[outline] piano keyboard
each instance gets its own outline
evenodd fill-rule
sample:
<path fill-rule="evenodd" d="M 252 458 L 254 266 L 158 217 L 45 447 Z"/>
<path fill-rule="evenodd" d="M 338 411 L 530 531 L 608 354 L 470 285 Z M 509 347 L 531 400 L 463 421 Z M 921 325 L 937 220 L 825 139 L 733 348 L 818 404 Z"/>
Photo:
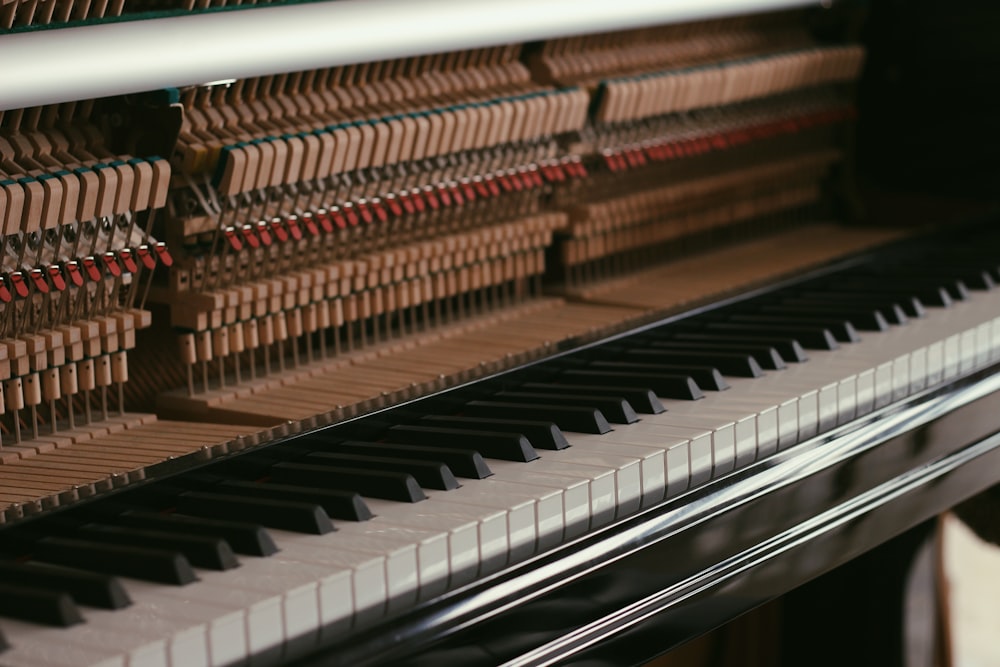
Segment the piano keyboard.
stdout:
<path fill-rule="evenodd" d="M 405 612 L 419 604 L 694 489 L 747 469 L 757 462 L 932 388 L 986 368 L 1000 358 L 1000 267 L 987 251 L 993 235 L 966 245 L 938 245 L 882 267 L 867 262 L 644 330 L 412 404 L 308 435 L 7 531 L 3 548 L 31 558 L 0 563 L 1 629 L 10 646 L 0 657 L 9 665 L 176 665 L 271 664 L 290 660 Z M 70 580 L 44 580 L 42 573 L 67 575 Z M 142 552 L 114 545 L 142 545 Z"/>

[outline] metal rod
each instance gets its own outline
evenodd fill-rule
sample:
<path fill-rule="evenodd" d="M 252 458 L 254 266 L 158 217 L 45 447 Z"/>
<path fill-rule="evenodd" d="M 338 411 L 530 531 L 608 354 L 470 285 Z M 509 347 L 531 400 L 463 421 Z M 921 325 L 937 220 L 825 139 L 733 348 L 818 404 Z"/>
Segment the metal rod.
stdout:
<path fill-rule="evenodd" d="M 0 69 L 0 110 L 12 109 L 256 76 L 552 38 L 827 4 L 818 0 L 624 0 L 582 3 L 574 0 L 341 0 L 268 7 L 260 7 L 7 34 L 0 41 L 0 62 L 18 64 Z M 143 53 L 143 58 L 106 59 L 106 44 L 114 44 L 121 53 Z M 378 39 L 371 38 L 376 26 Z"/>

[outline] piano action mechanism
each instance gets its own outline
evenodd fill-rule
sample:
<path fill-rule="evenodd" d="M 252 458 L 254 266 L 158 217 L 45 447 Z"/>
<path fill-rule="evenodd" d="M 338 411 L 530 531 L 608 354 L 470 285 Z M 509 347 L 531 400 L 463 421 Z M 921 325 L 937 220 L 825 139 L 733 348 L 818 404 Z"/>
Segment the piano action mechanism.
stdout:
<path fill-rule="evenodd" d="M 465 664 L 550 664 L 582 658 L 638 663 L 821 574 L 995 482 L 994 364 L 1000 354 L 1000 271 L 989 226 L 971 227 L 962 241 L 913 225 L 837 224 L 859 214 L 853 174 L 857 92 L 867 50 L 853 38 L 856 12 L 798 2 L 757 2 L 744 11 L 629 1 L 557 20 L 565 2 L 536 3 L 537 22 L 458 3 L 324 2 L 210 10 L 210 6 L 11 0 L 0 7 L 0 47 L 25 58 L 26 70 L 0 76 L 0 391 L 0 626 L 10 664 L 266 664 L 314 657 L 318 664 L 445 660 Z M 236 36 L 206 58 L 199 40 L 152 63 L 117 62 L 108 73 L 47 65 L 46 41 L 61 40 L 86 63 L 97 40 L 134 40 L 220 29 L 224 20 Z M 648 652 L 620 647 L 654 629 L 665 641 Z M 370 30 L 374 15 L 406 37 L 393 45 Z M 563 614 L 559 628 L 536 621 Z"/>

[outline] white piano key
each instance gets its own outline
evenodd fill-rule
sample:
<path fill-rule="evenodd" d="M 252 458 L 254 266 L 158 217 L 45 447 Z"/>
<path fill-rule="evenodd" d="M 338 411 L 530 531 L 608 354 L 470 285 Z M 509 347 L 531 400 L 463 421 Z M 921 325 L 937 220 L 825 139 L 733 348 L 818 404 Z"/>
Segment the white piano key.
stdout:
<path fill-rule="evenodd" d="M 663 448 L 658 447 L 640 446 L 623 443 L 606 443 L 595 440 L 584 442 L 570 442 L 574 449 L 568 449 L 557 452 L 546 452 L 547 455 L 562 462 L 584 463 L 605 469 L 612 466 L 619 476 L 619 485 L 634 484 L 630 479 L 634 468 L 633 461 L 639 461 L 638 487 L 638 494 L 635 490 L 625 493 L 619 491 L 618 496 L 619 516 L 630 513 L 641 507 L 647 507 L 662 500 L 665 490 L 665 474 L 666 466 Z M 630 472 L 627 476 L 623 473 L 624 469 Z"/>
<path fill-rule="evenodd" d="M 989 359 L 990 363 L 1000 359 L 1000 316 L 992 320 L 992 334 L 990 347 L 991 351 Z"/>
<path fill-rule="evenodd" d="M 344 553 L 333 553 L 328 550 L 304 550 L 293 544 L 285 545 L 277 542 L 280 552 L 267 558 L 240 558 L 243 566 L 233 571 L 233 576 L 224 576 L 223 581 L 234 581 L 250 590 L 258 588 L 266 590 L 296 590 L 311 583 L 324 589 L 316 597 L 322 606 L 318 613 L 320 619 L 335 622 L 347 615 L 355 626 L 367 624 L 384 616 L 388 599 L 385 557 Z M 314 613 L 309 609 L 299 609 L 309 601 L 307 599 L 283 599 L 284 626 L 298 628 L 297 618 Z M 215 573 L 205 573 L 204 578 L 214 577 Z M 247 566 L 252 562 L 253 568 Z"/>
<path fill-rule="evenodd" d="M 658 429 L 652 436 L 632 429 L 632 424 L 603 435 L 571 433 L 564 433 L 572 446 L 566 455 L 571 457 L 578 448 L 591 446 L 615 448 L 620 447 L 640 447 L 662 452 L 664 496 L 669 497 L 682 492 L 689 487 L 691 475 L 689 457 L 691 442 L 689 438 L 666 435 L 666 429 Z M 706 460 L 705 467 L 707 476 L 710 469 L 711 453 L 710 433 L 702 436 L 700 447 Z"/>
<path fill-rule="evenodd" d="M 251 655 L 260 656 L 257 663 L 280 659 L 285 638 L 284 625 L 284 591 L 272 592 L 238 586 L 227 579 L 224 587 L 215 583 L 202 581 L 179 590 L 140 582 L 126 581 L 126 587 L 133 599 L 142 594 L 144 585 L 154 587 L 151 595 L 158 600 L 175 600 L 196 601 L 209 607 L 214 606 L 220 610 L 207 629 L 207 643 L 213 664 L 243 664 Z M 121 616 L 131 614 L 130 609 L 117 614 Z M 349 626 L 350 620 L 349 616 L 344 623 Z"/>
<path fill-rule="evenodd" d="M 351 573 L 289 560 L 279 554 L 269 558 L 241 557 L 241 568 L 225 572 L 199 570 L 200 581 L 181 587 L 124 579 L 123 583 L 135 604 L 122 611 L 87 610 L 87 625 L 92 628 L 128 632 L 130 636 L 142 637 L 149 623 L 148 616 L 173 623 L 177 628 L 168 637 L 166 652 L 176 664 L 190 664 L 188 659 L 178 662 L 177 636 L 195 620 L 209 619 L 204 625 L 204 639 L 211 664 L 236 664 L 252 655 L 251 665 L 273 664 L 313 648 L 316 644 L 320 627 L 345 630 L 350 626 L 352 590 Z"/>
<path fill-rule="evenodd" d="M 677 441 L 667 446 L 666 467 L 666 497 L 673 497 L 689 489 L 692 484 L 692 467 L 690 458 L 691 446 L 691 441 Z"/>
<path fill-rule="evenodd" d="M 197 605 L 183 600 L 158 598 L 156 602 L 134 598 L 134 604 L 126 610 L 110 611 L 83 607 L 85 622 L 70 629 L 71 635 L 67 635 L 67 629 L 42 626 L 28 626 L 29 630 L 18 633 L 16 643 L 24 653 L 44 654 L 46 645 L 57 645 L 67 640 L 84 655 L 94 652 L 101 647 L 113 647 L 122 654 L 128 665 L 148 667 L 171 667 L 185 665 L 196 667 L 210 664 L 206 627 L 205 622 L 217 616 L 220 610 Z M 85 664 L 82 658 L 76 664 Z"/>
<path fill-rule="evenodd" d="M 410 527 L 431 532 L 437 531 L 448 537 L 448 587 L 456 587 L 473 581 L 478 573 L 480 560 L 488 560 L 500 557 L 493 555 L 505 553 L 507 545 L 505 512 L 496 509 L 473 507 L 465 508 L 426 501 L 418 503 L 401 503 L 377 499 L 366 498 L 365 502 L 375 515 L 368 523 L 392 526 Z"/>
<path fill-rule="evenodd" d="M 248 655 L 252 656 L 251 665 L 275 664 L 295 655 L 300 655 L 316 646 L 323 632 L 343 632 L 356 623 L 369 622 L 384 615 L 385 598 L 384 575 L 370 563 L 358 569 L 328 566 L 298 558 L 287 549 L 269 558 L 241 557 L 241 567 L 227 572 L 199 571 L 202 580 L 185 587 L 160 588 L 151 600 L 166 608 L 169 600 L 206 606 L 217 606 L 234 611 L 243 610 Z M 209 645 L 222 640 L 219 636 L 226 628 L 210 628 L 208 632 Z M 356 618 L 353 613 L 356 599 L 367 606 L 361 608 Z M 378 596 L 378 602 L 367 601 L 372 594 Z M 364 591 L 365 585 L 372 585 L 373 591 Z M 134 583 L 128 590 L 136 590 Z"/>
<path fill-rule="evenodd" d="M 531 525 L 529 530 L 523 531 L 524 540 L 519 539 L 520 532 L 515 532 L 513 520 L 509 518 L 508 525 L 510 532 L 510 550 L 508 562 L 517 562 L 537 553 L 540 544 L 549 544 L 550 537 L 564 534 L 565 523 L 563 491 L 562 486 L 550 485 L 541 485 L 522 480 L 508 481 L 499 478 L 484 481 L 484 487 L 481 491 L 476 488 L 480 500 L 488 499 L 487 505 L 492 502 L 492 495 L 497 493 L 508 494 L 513 498 L 523 498 L 533 502 L 530 518 Z M 465 502 L 455 497 L 449 497 L 444 500 L 455 502 Z"/>
<path fill-rule="evenodd" d="M 971 371 L 974 367 L 978 349 L 976 329 L 968 329 L 960 333 L 959 344 L 960 348 L 959 367 L 959 372 L 965 374 Z"/>
<path fill-rule="evenodd" d="M 589 485 L 587 480 L 565 476 L 556 478 L 549 474 L 513 471 L 503 476 L 504 480 L 531 486 L 542 487 L 558 491 L 562 505 L 561 518 L 549 517 L 536 526 L 536 550 L 540 552 L 561 544 L 569 535 L 586 533 L 589 522 L 589 514 L 590 502 Z"/>
<path fill-rule="evenodd" d="M 561 489 L 563 496 L 563 521 L 562 540 L 555 541 L 555 535 L 539 533 L 539 551 L 560 542 L 584 534 L 590 528 L 593 514 L 613 516 L 616 491 L 614 470 L 586 465 L 554 463 L 546 459 L 533 461 L 530 466 L 509 461 L 489 460 L 489 465 L 500 480 Z"/>
<path fill-rule="evenodd" d="M 695 427 L 663 426 L 643 421 L 598 437 L 617 442 L 641 444 L 662 440 L 666 441 L 681 439 L 687 442 L 688 486 L 702 484 L 712 478 L 713 462 L 713 454 L 712 431 Z"/>
<path fill-rule="evenodd" d="M 735 458 L 734 462 L 737 469 L 750 464 L 757 458 L 758 444 L 758 418 L 765 424 L 764 438 L 776 438 L 776 425 L 772 425 L 775 420 L 776 409 L 772 408 L 765 411 L 763 419 L 761 413 L 752 413 L 741 419 L 735 420 L 734 435 L 735 440 L 734 447 Z"/>
<path fill-rule="evenodd" d="M 794 444 L 797 440 L 801 425 L 801 399 L 796 397 L 786 399 L 777 405 L 777 440 L 772 447 L 766 447 L 758 440 L 758 457 L 762 458 Z"/>
<path fill-rule="evenodd" d="M 928 386 L 933 386 L 942 382 L 944 375 L 944 346 L 942 341 L 937 341 L 927 345 L 927 380 Z"/>
<path fill-rule="evenodd" d="M 893 363 L 889 361 L 878 365 L 874 370 L 875 376 L 875 394 L 874 405 L 877 410 L 888 405 L 892 402 L 893 388 Z M 821 424 L 821 431 L 823 429 Z"/>
<path fill-rule="evenodd" d="M 859 373 L 856 377 L 856 393 L 855 397 L 856 401 L 857 417 L 863 416 L 874 410 L 875 396 L 875 373 L 873 369 L 868 369 Z"/>
<path fill-rule="evenodd" d="M 628 427 L 632 430 L 640 431 L 649 428 L 691 428 L 707 430 L 711 436 L 712 460 L 712 476 L 719 476 L 734 469 L 736 446 L 735 421 L 725 421 L 711 415 L 695 414 L 675 409 L 671 410 L 667 404 L 667 411 L 656 415 L 648 415 L 641 421 Z"/>
<path fill-rule="evenodd" d="M 949 336 L 942 341 L 943 345 L 943 381 L 948 381 L 953 379 L 957 376 L 960 364 L 960 347 L 959 349 L 960 336 L 956 334 Z"/>
<path fill-rule="evenodd" d="M 647 483 L 652 484 L 653 471 L 647 471 L 642 454 L 629 454 L 624 451 L 612 453 L 584 447 L 576 450 L 547 451 L 542 454 L 542 462 L 556 463 L 553 473 L 558 474 L 569 465 L 584 465 L 613 472 L 615 481 L 615 499 L 611 514 L 612 518 L 622 514 L 627 514 L 637 510 L 641 504 L 644 475 L 651 477 Z M 597 524 L 604 523 L 602 517 Z"/>
<path fill-rule="evenodd" d="M 837 425 L 839 416 L 838 391 L 839 382 L 834 382 L 818 388 L 817 401 L 818 410 L 817 408 L 818 430 L 822 432 L 828 431 Z"/>
<path fill-rule="evenodd" d="M 703 400 L 697 402 L 673 400 L 665 403 L 667 412 L 649 416 L 644 421 L 661 425 L 698 425 L 712 430 L 714 474 L 718 475 L 751 462 L 757 457 L 759 433 L 763 432 L 765 440 L 776 437 L 776 410 L 770 400 L 758 398 L 754 400 L 739 396 L 736 400 L 729 400 L 728 392 L 712 392 Z M 718 465 L 721 456 L 723 465 Z M 727 467 L 731 459 L 732 467 Z"/>
<path fill-rule="evenodd" d="M 837 425 L 845 424 L 855 419 L 857 411 L 857 397 L 856 376 L 852 375 L 841 380 L 837 384 Z"/>
<path fill-rule="evenodd" d="M 252 650 L 259 649 L 262 654 L 269 648 L 276 658 L 284 640 L 282 606 L 281 599 L 273 596 L 267 601 L 244 595 L 233 596 L 233 588 L 199 582 L 195 591 L 164 591 L 161 586 L 145 582 L 129 581 L 126 586 L 133 600 L 143 600 L 154 595 L 163 609 L 162 600 L 171 598 L 190 603 L 196 602 L 207 610 L 214 609 L 214 613 L 205 625 L 205 637 L 209 665 L 223 664 L 230 665 L 245 664 Z M 174 664 L 183 664 L 174 659 Z M 253 638 L 253 649 L 251 635 L 258 635 Z"/>
<path fill-rule="evenodd" d="M 154 604 L 136 601 L 128 610 L 128 623 L 123 623 L 118 611 L 86 609 L 86 629 L 79 634 L 88 641 L 114 636 L 114 643 L 107 645 L 129 646 L 129 642 L 142 638 L 142 644 L 128 649 L 128 665 L 177 667 L 181 665 L 202 666 L 209 664 L 207 629 L 206 624 L 218 610 L 178 600 L 174 611 L 173 605 Z"/>
<path fill-rule="evenodd" d="M 910 382 L 909 391 L 911 394 L 916 393 L 924 389 L 927 385 L 927 347 L 921 347 L 912 351 L 909 356 L 909 374 Z"/>
<path fill-rule="evenodd" d="M 756 414 L 756 458 L 762 458 L 771 454 L 798 441 L 800 428 L 800 396 L 789 396 L 789 390 L 779 391 L 770 384 L 754 388 L 750 383 L 740 386 L 748 391 L 728 391 L 714 399 L 710 405 L 715 409 L 731 411 L 731 418 L 738 413 L 743 414 Z"/>
<path fill-rule="evenodd" d="M 893 402 L 902 400 L 910 394 L 911 383 L 910 380 L 910 354 L 904 354 L 895 358 L 892 362 L 892 373 L 893 377 L 892 398 Z"/>
<path fill-rule="evenodd" d="M 590 529 L 611 523 L 614 519 L 621 488 L 627 490 L 638 478 L 638 461 L 624 459 L 613 464 L 579 465 L 568 465 L 553 458 L 543 457 L 526 466 L 490 460 L 490 465 L 497 473 L 497 479 L 508 479 L 508 475 L 519 471 L 540 473 L 550 475 L 554 482 L 564 477 L 591 480 L 590 510 L 588 519 Z M 620 479 L 619 475 L 624 469 L 624 477 Z M 517 477 L 509 477 L 512 481 L 517 481 Z M 565 482 L 561 482 L 557 485 L 562 487 Z"/>
<path fill-rule="evenodd" d="M 976 350 L 973 365 L 976 367 L 983 367 L 989 363 L 991 355 L 992 331 L 993 324 L 991 320 L 978 325 L 976 329 Z"/>
<path fill-rule="evenodd" d="M 429 599 L 441 594 L 446 590 L 449 576 L 449 536 L 447 532 L 422 530 L 412 526 L 399 526 L 377 521 L 358 522 L 338 521 L 337 526 L 337 542 L 345 541 L 350 549 L 364 550 L 379 549 L 382 543 L 399 545 L 412 544 L 416 547 L 418 598 Z M 358 540 L 364 540 L 364 547 Z"/>
<path fill-rule="evenodd" d="M 709 396 L 705 402 L 710 408 L 707 413 L 713 410 L 726 410 L 729 419 L 743 419 L 751 414 L 756 414 L 757 446 L 757 459 L 770 454 L 780 447 L 785 447 L 814 434 L 818 428 L 818 415 L 820 392 L 813 389 L 802 390 L 801 387 L 813 385 L 800 372 L 789 376 L 794 382 L 781 391 L 779 383 L 766 381 L 768 377 L 756 379 L 742 378 L 730 378 L 731 388 L 721 394 Z M 825 416 L 828 421 L 832 420 L 837 407 L 833 385 L 829 385 L 823 395 Z M 688 405 L 683 403 L 673 409 L 692 410 Z"/>
<path fill-rule="evenodd" d="M 341 535 L 339 531 L 320 536 L 277 530 L 269 530 L 277 545 L 287 557 L 301 557 L 313 562 L 342 566 L 348 564 L 351 557 L 360 561 L 382 558 L 383 562 L 386 596 L 386 612 L 392 612 L 416 604 L 421 574 L 418 562 L 419 554 L 418 549 L 423 546 L 423 535 L 417 536 L 410 542 L 372 534 L 363 527 L 352 526 L 348 524 L 343 526 L 345 534 Z M 339 560 L 327 560 L 324 552 L 336 552 Z M 439 557 L 446 558 L 443 538 Z"/>
<path fill-rule="evenodd" d="M 539 498 L 527 489 L 491 479 L 486 479 L 474 485 L 470 484 L 449 492 L 428 492 L 428 497 L 442 503 L 477 505 L 507 510 L 507 552 L 495 562 L 481 566 L 480 575 L 491 572 L 490 566 L 496 565 L 498 569 L 508 564 L 512 559 L 519 560 L 530 556 L 536 551 Z M 548 497 L 542 496 L 546 500 L 544 512 L 555 512 L 554 506 L 558 503 L 558 511 L 561 515 L 562 506 L 561 499 L 548 488 Z"/>
<path fill-rule="evenodd" d="M 109 636 L 105 634 L 101 636 L 102 643 L 89 646 L 77 631 L 83 627 L 79 625 L 68 629 L 54 628 L 3 618 L 0 622 L 0 627 L 11 646 L 0 655 L 0 664 L 8 667 L 126 667 L 127 656 L 115 642 L 121 635 Z"/>

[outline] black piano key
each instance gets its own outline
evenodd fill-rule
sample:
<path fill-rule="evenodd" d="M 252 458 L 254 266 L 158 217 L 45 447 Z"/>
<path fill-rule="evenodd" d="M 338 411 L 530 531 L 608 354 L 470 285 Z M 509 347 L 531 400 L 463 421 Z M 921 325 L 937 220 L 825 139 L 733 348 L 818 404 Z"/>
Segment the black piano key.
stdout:
<path fill-rule="evenodd" d="M 162 514 L 134 509 L 118 504 L 94 503 L 82 510 L 85 516 L 96 516 L 92 512 L 99 511 L 102 520 L 122 525 L 213 537 L 224 539 L 236 553 L 261 557 L 271 556 L 279 550 L 268 532 L 261 525 L 240 520 L 223 520 L 173 514 Z M 105 512 L 101 509 L 107 505 L 110 511 Z"/>
<path fill-rule="evenodd" d="M 926 310 L 923 304 L 917 296 L 909 295 L 888 295 L 872 294 L 860 291 L 843 291 L 832 288 L 827 290 L 807 290 L 783 299 L 784 302 L 795 302 L 800 300 L 824 302 L 852 303 L 878 305 L 893 305 L 893 310 L 900 309 L 908 318 L 918 318 L 926 316 Z"/>
<path fill-rule="evenodd" d="M 815 311 L 826 312 L 829 307 L 829 314 L 842 314 L 840 310 L 844 305 L 857 306 L 869 306 L 875 308 L 889 324 L 899 325 L 906 324 L 909 318 L 901 305 L 894 303 L 888 303 L 880 299 L 858 299 L 848 303 L 843 299 L 804 296 L 781 298 L 782 305 L 795 309 L 799 312 Z"/>
<path fill-rule="evenodd" d="M 652 341 L 649 344 L 652 349 L 682 352 L 687 351 L 702 353 L 722 352 L 747 354 L 753 357 L 763 370 L 780 370 L 786 368 L 784 360 L 779 352 L 774 346 L 764 345 L 755 345 L 751 343 L 715 343 L 707 341 L 682 341 L 669 339 Z"/>
<path fill-rule="evenodd" d="M 945 308 L 953 306 L 954 300 L 948 291 L 942 287 L 933 287 L 920 288 L 915 292 L 922 302 L 930 306 Z"/>
<path fill-rule="evenodd" d="M 710 322 L 705 325 L 704 331 L 716 334 L 739 336 L 750 335 L 758 335 L 788 337 L 794 338 L 803 347 L 807 349 L 824 350 L 835 350 L 839 348 L 839 344 L 833 334 L 828 328 L 820 326 L 798 326 L 785 324 L 765 323 L 742 323 Z"/>
<path fill-rule="evenodd" d="M 946 280 L 942 286 L 946 289 L 949 295 L 953 300 L 962 301 L 969 299 L 971 295 L 968 287 L 963 280 L 950 279 L 952 280 Z"/>
<path fill-rule="evenodd" d="M 556 423 L 561 429 L 583 433 L 602 434 L 610 431 L 611 427 L 604 415 L 598 410 L 590 408 L 564 406 L 552 404 L 530 403 L 507 401 L 471 401 L 466 406 L 464 412 L 471 416 L 480 416 L 510 418 L 523 418 L 531 420 L 549 419 Z"/>
<path fill-rule="evenodd" d="M 305 440 L 311 442 L 323 442 L 330 443 L 345 440 L 370 441 L 378 441 L 389 427 L 398 423 L 384 418 L 387 414 L 391 416 L 395 411 L 390 412 L 379 415 L 356 420 L 314 433 L 297 438 L 292 442 L 299 442 Z M 420 401 L 422 407 L 428 399 Z"/>
<path fill-rule="evenodd" d="M 943 267 L 943 270 L 955 269 L 961 278 L 961 271 L 982 271 L 996 284 L 1000 284 L 1000 265 L 997 261 L 995 254 L 987 252 L 983 253 L 957 251 L 959 252 L 949 252 L 945 255 L 934 256 L 934 263 Z M 968 267 L 976 267 L 972 270 Z"/>
<path fill-rule="evenodd" d="M 285 447 L 280 445 L 275 447 L 270 447 L 266 451 L 252 453 L 220 462 L 212 467 L 213 472 L 217 475 L 233 479 L 254 480 L 266 477 L 270 468 L 276 464 L 288 460 L 270 452 L 284 451 Z M 129 496 L 131 500 L 142 494 L 130 492 Z M 294 452 L 290 455 L 294 458 L 300 456 L 299 452 Z M 154 488 L 159 485 L 152 485 Z M 137 491 L 144 491 L 144 488 Z"/>
<path fill-rule="evenodd" d="M 643 349 L 638 345 L 626 347 L 622 346 L 601 346 L 593 350 L 586 351 L 586 356 L 576 357 L 564 364 L 567 369 L 582 370 L 620 371 L 633 372 L 637 370 L 671 376 L 690 376 L 702 390 L 722 391 L 729 388 L 720 371 L 711 365 L 699 365 L 692 363 L 672 363 L 668 360 L 653 360 L 642 355 Z"/>
<path fill-rule="evenodd" d="M 83 618 L 78 608 L 68 594 L 37 589 L 0 582 L 0 615 L 24 621 L 59 627 L 69 627 L 83 622 Z"/>
<path fill-rule="evenodd" d="M 186 535 L 131 527 L 113 526 L 98 524 L 86 524 L 79 527 L 73 536 L 108 543 L 147 547 L 176 551 L 183 554 L 193 565 L 207 569 L 226 570 L 236 568 L 239 564 L 229 545 L 219 538 L 194 535 Z"/>
<path fill-rule="evenodd" d="M 660 397 L 686 400 L 696 400 L 704 397 L 698 385 L 690 375 L 682 375 L 664 374 L 636 371 L 624 371 L 588 369 L 584 370 L 575 369 L 565 371 L 560 377 L 560 382 L 573 382 L 579 380 L 582 384 L 591 385 L 601 383 L 650 387 Z"/>
<path fill-rule="evenodd" d="M 95 573 L 49 566 L 37 563 L 0 562 L 0 584 L 7 584 L 68 594 L 77 603 L 105 609 L 120 609 L 131 605 L 131 600 L 119 580 L 111 576 Z"/>
<path fill-rule="evenodd" d="M 780 316 L 795 317 L 805 316 L 810 317 L 835 318 L 842 319 L 851 323 L 857 330 L 881 332 L 889 330 L 889 322 L 880 310 L 874 309 L 851 308 L 835 307 L 831 305 L 816 305 L 812 306 L 800 305 L 761 305 L 756 312 L 764 314 L 775 314 Z"/>
<path fill-rule="evenodd" d="M 900 295 L 911 295 L 917 297 L 925 306 L 944 308 L 950 307 L 955 301 L 951 296 L 946 288 L 939 286 L 925 286 L 913 285 L 908 287 L 891 287 L 879 285 L 860 285 L 851 285 L 837 286 L 838 290 L 848 290 L 853 289 L 860 292 L 892 295 L 896 297 Z"/>
<path fill-rule="evenodd" d="M 751 345 L 764 345 L 774 348 L 786 363 L 791 362 L 801 363 L 809 360 L 808 356 L 802 345 L 794 338 L 784 338 L 764 336 L 754 336 L 748 335 L 736 337 L 719 334 L 680 332 L 674 335 L 674 340 L 696 342 L 731 342 L 736 340 L 743 341 Z"/>
<path fill-rule="evenodd" d="M 530 382 L 519 385 L 527 390 L 551 391 L 560 392 L 570 395 L 588 395 L 592 394 L 601 395 L 609 394 L 624 397 L 633 407 L 637 412 L 647 414 L 659 414 L 665 411 L 664 407 L 651 389 L 615 386 L 581 385 L 554 383 L 540 383 Z"/>
<path fill-rule="evenodd" d="M 895 275 L 891 273 L 887 275 L 878 275 L 855 279 L 855 284 L 865 281 L 877 282 L 880 287 L 892 287 L 908 289 L 912 286 L 920 288 L 943 288 L 952 300 L 957 301 L 967 300 L 970 296 L 968 287 L 962 280 L 951 277 L 939 276 L 928 276 L 912 273 L 908 275 Z"/>
<path fill-rule="evenodd" d="M 299 486 L 330 488 L 353 491 L 365 496 L 410 503 L 426 500 L 426 496 L 414 477 L 408 474 L 390 471 L 375 471 L 339 466 L 330 466 L 311 463 L 293 463 L 283 462 L 270 467 L 270 477 L 274 482 Z"/>
<path fill-rule="evenodd" d="M 622 361 L 596 361 L 589 365 L 593 370 L 624 372 L 645 372 L 679 376 L 690 376 L 701 390 L 724 391 L 730 387 L 718 369 L 708 366 L 694 366 L 656 363 L 648 358 L 637 354 L 623 357 Z"/>
<path fill-rule="evenodd" d="M 188 559 L 176 551 L 107 543 L 76 538 L 46 536 L 34 541 L 29 550 L 32 560 L 98 572 L 175 585 L 184 585 L 194 582 L 197 578 Z"/>
<path fill-rule="evenodd" d="M 357 492 L 314 487 L 306 487 L 282 484 L 253 482 L 237 480 L 225 480 L 215 487 L 220 493 L 298 502 L 313 504 L 320 506 L 330 518 L 352 521 L 367 521 L 372 517 L 372 513 Z"/>
<path fill-rule="evenodd" d="M 962 300 L 960 289 L 953 292 L 939 281 L 934 282 L 912 281 L 896 281 L 888 280 L 882 276 L 863 279 L 851 279 L 832 283 L 831 287 L 839 291 L 844 290 L 859 291 L 871 294 L 906 295 L 917 296 L 926 306 L 943 307 L 949 307 L 957 300 Z"/>
<path fill-rule="evenodd" d="M 987 269 L 980 271 L 976 271 L 962 272 L 957 275 L 964 284 L 971 289 L 983 291 L 993 290 L 997 287 L 997 282 Z"/>
<path fill-rule="evenodd" d="M 652 363 L 670 366 L 699 366 L 716 368 L 724 375 L 743 377 L 759 377 L 763 375 L 763 370 L 754 357 L 748 354 L 721 352 L 708 353 L 663 349 L 652 346 L 644 349 L 631 349 L 626 351 L 626 355 L 630 358 L 639 358 L 647 359 Z"/>
<path fill-rule="evenodd" d="M 646 348 L 636 348 L 625 350 L 624 355 L 631 359 L 641 358 L 648 359 L 651 363 L 670 366 L 705 366 L 716 368 L 724 375 L 731 375 L 739 377 L 759 377 L 764 374 L 764 370 L 752 355 L 732 352 L 700 352 L 693 350 L 677 350 L 650 345 Z"/>
<path fill-rule="evenodd" d="M 335 448 L 339 451 L 359 453 L 371 453 L 381 455 L 415 457 L 433 461 L 445 462 L 456 476 L 471 479 L 484 479 L 493 475 L 488 465 L 479 452 L 469 449 L 426 446 L 412 444 L 353 441 L 346 441 L 335 444 Z"/>
<path fill-rule="evenodd" d="M 419 421 L 419 425 L 441 426 L 451 428 L 466 428 L 522 434 L 527 437 L 532 447 L 536 449 L 559 450 L 569 447 L 569 443 L 556 424 L 552 422 L 476 417 L 432 415 L 423 415 Z"/>
<path fill-rule="evenodd" d="M 386 457 L 375 455 L 320 451 L 310 453 L 307 458 L 323 465 L 354 467 L 376 470 L 384 470 L 407 473 L 413 476 L 422 487 L 440 490 L 451 490 L 460 487 L 451 471 L 445 463 L 395 457 Z"/>
<path fill-rule="evenodd" d="M 969 266 L 944 265 L 936 260 L 934 265 L 921 270 L 918 275 L 922 278 L 932 276 L 941 279 L 956 279 L 970 289 L 981 291 L 987 291 L 995 288 L 997 283 L 988 269 L 969 268 Z M 914 275 L 914 273 L 903 271 L 907 275 Z"/>
<path fill-rule="evenodd" d="M 640 419 L 629 403 L 622 397 L 591 395 L 584 396 L 553 393 L 517 391 L 503 391 L 495 394 L 495 399 L 503 401 L 534 402 L 558 405 L 587 407 L 599 410 L 611 423 L 628 424 L 635 423 Z"/>
<path fill-rule="evenodd" d="M 511 385 L 531 382 L 536 383 L 556 383 L 561 382 L 559 378 L 562 373 L 571 368 L 576 368 L 585 367 L 586 361 L 572 365 L 561 365 L 554 363 L 561 359 L 557 358 L 521 369 L 511 375 L 509 379 Z"/>
<path fill-rule="evenodd" d="M 178 511 L 184 514 L 226 520 L 244 520 L 251 518 L 265 526 L 297 532 L 320 535 L 333 531 L 334 527 L 328 515 L 317 504 L 261 498 L 252 498 L 229 494 L 204 492 L 185 491 L 177 496 L 175 503 Z"/>
<path fill-rule="evenodd" d="M 388 441 L 445 448 L 450 447 L 477 450 L 483 457 L 522 462 L 529 462 L 538 458 L 538 453 L 523 434 L 475 428 L 455 428 L 440 426 L 410 425 L 394 425 L 386 435 Z M 523 415 L 529 420 L 536 415 Z M 507 417 L 511 417 L 510 413 L 503 413 Z"/>
<path fill-rule="evenodd" d="M 832 318 L 824 316 L 765 314 L 734 314 L 729 316 L 728 321 L 737 324 L 758 324 L 784 326 L 806 326 L 811 325 L 821 327 L 830 331 L 837 341 L 852 343 L 860 341 L 860 337 L 855 327 L 847 320 Z"/>

